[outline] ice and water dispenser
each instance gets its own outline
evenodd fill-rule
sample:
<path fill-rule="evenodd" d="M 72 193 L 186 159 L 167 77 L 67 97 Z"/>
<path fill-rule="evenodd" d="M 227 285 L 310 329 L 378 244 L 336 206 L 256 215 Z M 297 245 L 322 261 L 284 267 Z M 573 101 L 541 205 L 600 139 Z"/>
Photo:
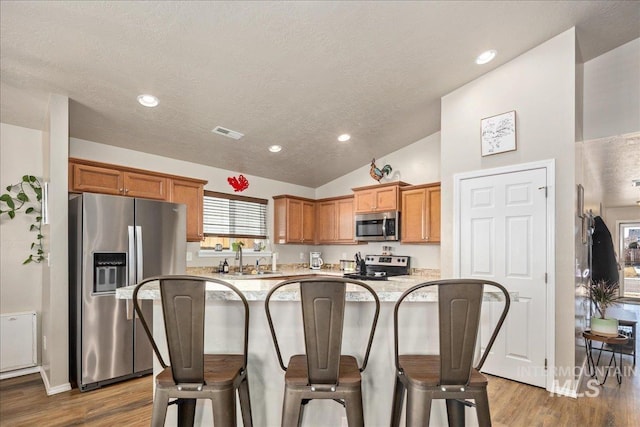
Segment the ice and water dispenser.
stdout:
<path fill-rule="evenodd" d="M 94 269 L 94 284 L 93 293 L 100 293 L 115 292 L 116 288 L 127 286 L 127 253 L 104 252 L 104 253 L 93 253 Z"/>

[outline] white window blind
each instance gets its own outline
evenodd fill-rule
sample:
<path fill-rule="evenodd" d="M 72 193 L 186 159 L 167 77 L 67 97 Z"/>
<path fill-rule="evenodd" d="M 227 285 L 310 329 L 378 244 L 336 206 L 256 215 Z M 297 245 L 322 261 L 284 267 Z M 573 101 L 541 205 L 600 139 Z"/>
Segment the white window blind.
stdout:
<path fill-rule="evenodd" d="M 267 238 L 266 215 L 267 200 L 237 195 L 205 191 L 203 211 L 203 223 L 205 235 L 212 236 Z"/>

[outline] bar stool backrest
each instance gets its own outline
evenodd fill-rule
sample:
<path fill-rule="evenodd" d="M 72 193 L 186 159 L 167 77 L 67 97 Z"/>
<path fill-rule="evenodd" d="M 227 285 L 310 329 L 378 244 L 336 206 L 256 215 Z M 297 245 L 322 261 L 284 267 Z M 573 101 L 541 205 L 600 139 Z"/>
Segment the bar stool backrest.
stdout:
<path fill-rule="evenodd" d="M 338 384 L 344 318 L 345 298 L 346 286 L 341 282 L 331 282 L 319 284 L 312 282 L 302 282 L 300 286 L 305 344 L 308 368 L 308 376 L 310 384 Z"/>
<path fill-rule="evenodd" d="M 346 287 L 349 283 L 365 289 L 370 295 L 375 304 L 375 311 L 371 324 L 367 346 L 360 369 L 361 373 L 366 367 L 378 318 L 380 305 L 378 297 L 371 287 L 361 282 L 349 279 L 322 277 L 323 278 L 299 279 L 283 281 L 272 288 L 265 299 L 265 309 L 279 363 L 282 369 L 286 371 L 271 314 L 270 301 L 273 295 L 284 286 L 299 283 L 300 294 L 304 332 L 304 337 L 308 368 L 308 376 L 310 384 L 337 384 L 339 376 L 339 369 L 343 335 Z"/>

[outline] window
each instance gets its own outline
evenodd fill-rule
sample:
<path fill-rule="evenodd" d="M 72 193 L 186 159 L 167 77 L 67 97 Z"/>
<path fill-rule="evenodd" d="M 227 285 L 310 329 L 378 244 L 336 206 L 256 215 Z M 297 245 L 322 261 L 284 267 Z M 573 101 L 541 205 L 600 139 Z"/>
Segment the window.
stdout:
<path fill-rule="evenodd" d="M 215 248 L 216 244 L 221 244 L 224 249 L 229 249 L 232 242 L 245 241 L 246 246 L 253 245 L 253 240 L 267 238 L 266 215 L 267 201 L 268 200 L 209 191 L 205 191 L 204 196 L 203 222 L 205 239 L 201 244 L 201 248 Z"/>

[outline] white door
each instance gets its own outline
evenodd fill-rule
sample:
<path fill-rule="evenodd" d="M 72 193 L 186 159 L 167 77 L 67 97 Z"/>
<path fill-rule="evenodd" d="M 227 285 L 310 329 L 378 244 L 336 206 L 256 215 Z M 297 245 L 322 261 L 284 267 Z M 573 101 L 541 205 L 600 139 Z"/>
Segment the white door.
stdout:
<path fill-rule="evenodd" d="M 546 170 L 541 168 L 465 179 L 460 181 L 459 201 L 460 205 L 459 259 L 460 278 L 485 278 L 502 284 L 511 292 L 517 293 L 518 299 L 512 302 L 510 310 L 502 329 L 483 368 L 484 372 L 541 387 L 546 386 L 545 360 L 546 348 L 546 238 L 547 234 L 546 213 Z M 490 303 L 483 306 L 483 316 L 480 334 L 481 346 L 483 350 L 500 313 L 503 303 Z"/>

